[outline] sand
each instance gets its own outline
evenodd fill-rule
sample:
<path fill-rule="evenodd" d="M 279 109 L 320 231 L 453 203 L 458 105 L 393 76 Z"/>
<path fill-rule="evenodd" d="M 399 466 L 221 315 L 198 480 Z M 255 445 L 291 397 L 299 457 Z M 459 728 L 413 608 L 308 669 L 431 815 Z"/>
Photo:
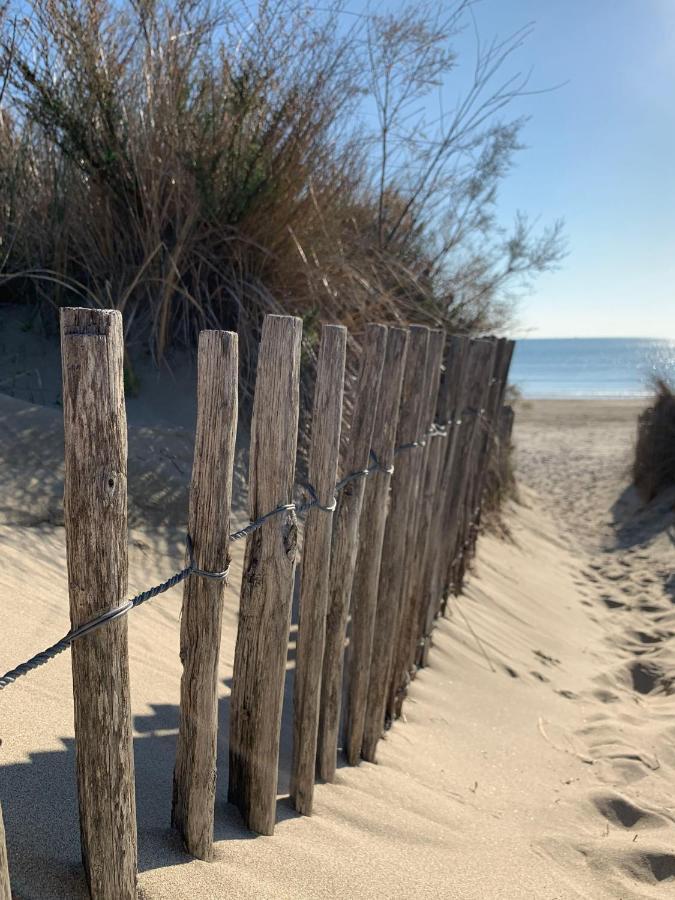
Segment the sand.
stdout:
<path fill-rule="evenodd" d="M 134 612 L 129 621 L 142 898 L 623 898 L 664 897 L 675 880 L 674 769 L 675 597 L 672 496 L 662 497 L 643 510 L 626 484 L 637 404 L 540 401 L 519 406 L 516 433 L 521 502 L 507 509 L 508 540 L 485 534 L 464 597 L 450 602 L 449 615 L 438 627 L 430 665 L 414 682 L 404 716 L 382 741 L 378 763 L 339 768 L 335 785 L 318 785 L 312 818 L 298 817 L 287 803 L 294 644 L 290 643 L 277 826 L 274 837 L 252 836 L 226 801 L 228 705 L 243 545 L 236 548 L 223 628 L 216 856 L 211 864 L 189 859 L 168 827 L 180 676 L 178 649 L 180 588 Z M 0 694 L 0 792 L 8 838 L 13 891 L 21 898 L 85 897 L 80 867 L 68 653 Z M 68 628 L 64 541 L 59 504 L 62 476 L 59 411 L 0 396 L 0 602 L 3 614 L 0 666 L 3 670 L 48 644 Z M 156 423 L 130 427 L 130 591 L 158 582 L 180 566 L 191 452 L 189 429 Z"/>

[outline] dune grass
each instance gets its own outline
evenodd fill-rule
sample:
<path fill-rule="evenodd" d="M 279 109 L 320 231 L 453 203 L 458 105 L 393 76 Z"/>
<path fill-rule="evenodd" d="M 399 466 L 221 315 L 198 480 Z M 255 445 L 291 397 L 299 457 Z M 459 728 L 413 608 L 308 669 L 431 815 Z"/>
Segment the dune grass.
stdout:
<path fill-rule="evenodd" d="M 643 500 L 648 502 L 655 498 L 662 490 L 675 485 L 675 393 L 672 386 L 660 377 L 655 383 L 655 392 L 650 406 L 643 411 L 638 418 L 637 435 L 632 473 L 633 481 Z"/>
<path fill-rule="evenodd" d="M 497 191 L 518 150 L 522 120 L 508 111 L 529 85 L 515 64 L 528 30 L 517 31 L 505 40 L 477 45 L 476 59 L 468 61 L 473 73 L 455 109 L 430 113 L 429 100 L 456 72 L 455 36 L 471 22 L 469 0 L 442 5 L 420 0 L 392 15 L 351 15 L 341 0 L 312 7 L 296 0 L 265 0 L 219 4 L 198 0 L 11 0 L 0 7 L 0 301 L 38 301 L 53 309 L 72 303 L 116 307 L 124 312 L 127 345 L 148 346 L 158 361 L 174 346 L 192 346 L 200 328 L 223 327 L 239 331 L 243 389 L 253 385 L 258 330 L 264 313 L 283 311 L 303 317 L 306 352 L 312 357 L 320 321 L 342 322 L 355 334 L 367 320 L 444 326 L 449 332 L 478 333 L 504 326 L 513 296 L 536 274 L 556 264 L 562 253 L 560 224 L 536 233 L 522 215 L 506 231 L 498 218 Z"/>

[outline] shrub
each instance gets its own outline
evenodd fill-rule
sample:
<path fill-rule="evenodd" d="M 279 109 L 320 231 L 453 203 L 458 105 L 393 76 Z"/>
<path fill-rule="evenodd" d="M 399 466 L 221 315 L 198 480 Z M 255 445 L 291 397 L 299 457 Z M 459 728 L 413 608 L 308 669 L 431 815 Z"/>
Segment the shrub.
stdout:
<path fill-rule="evenodd" d="M 348 16 L 340 0 L 311 9 L 299 0 L 262 0 L 255 4 L 211 4 L 210 0 L 13 0 L 1 10 L 4 85 L 0 80 L 1 298 L 29 297 L 58 305 L 75 302 L 113 306 L 125 312 L 126 341 L 149 344 L 158 360 L 174 344 L 192 345 L 196 331 L 207 326 L 237 329 L 240 336 L 244 388 L 251 383 L 259 324 L 264 313 L 283 310 L 305 318 L 307 348 L 311 355 L 318 319 L 342 322 L 355 331 L 367 320 L 424 322 L 457 331 L 481 331 L 504 323 L 511 292 L 561 257 L 559 224 L 537 236 L 521 216 L 508 235 L 496 219 L 497 188 L 519 146 L 520 119 L 502 120 L 503 111 L 527 84 L 523 77 L 500 74 L 527 34 L 520 31 L 505 41 L 479 46 L 474 80 L 455 112 L 433 120 L 426 100 L 455 69 L 452 43 L 470 4 L 465 0 L 449 5 L 421 2 L 394 15 Z"/>
<path fill-rule="evenodd" d="M 632 473 L 633 481 L 644 502 L 649 502 L 665 488 L 675 485 L 675 394 L 671 386 L 664 380 L 657 379 L 655 385 L 655 394 L 651 405 L 638 416 L 637 436 Z"/>

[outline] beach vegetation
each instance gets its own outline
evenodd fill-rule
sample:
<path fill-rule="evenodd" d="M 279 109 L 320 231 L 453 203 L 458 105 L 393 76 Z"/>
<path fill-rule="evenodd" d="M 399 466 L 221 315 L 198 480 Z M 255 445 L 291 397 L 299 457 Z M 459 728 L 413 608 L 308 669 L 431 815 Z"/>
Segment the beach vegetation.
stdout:
<path fill-rule="evenodd" d="M 456 36 L 472 22 L 469 0 L 441 5 L 421 0 L 394 13 L 351 14 L 341 0 L 312 7 L 298 0 L 225 3 L 197 0 L 11 0 L 0 8 L 0 301 L 37 301 L 52 309 L 73 304 L 114 307 L 124 312 L 126 345 L 145 345 L 159 361 L 174 346 L 193 346 L 200 328 L 225 328 L 239 331 L 243 386 L 252 385 L 260 323 L 265 313 L 282 311 L 302 316 L 305 322 L 339 321 L 357 332 L 365 321 L 419 322 L 466 334 L 503 328 L 511 316 L 513 297 L 541 272 L 555 265 L 563 253 L 559 222 L 538 231 L 523 214 L 507 229 L 498 213 L 498 189 L 520 149 L 523 119 L 512 112 L 516 99 L 531 88 L 516 62 L 529 30 L 477 45 L 470 78 L 462 80 L 456 107 L 444 111 L 431 102 L 457 73 Z M 318 332 L 310 326 L 306 343 L 310 355 Z"/>
<path fill-rule="evenodd" d="M 675 391 L 672 384 L 661 378 L 657 378 L 654 385 L 654 395 L 649 406 L 638 416 L 637 434 L 632 471 L 633 482 L 643 500 L 649 502 L 665 489 L 675 486 Z"/>

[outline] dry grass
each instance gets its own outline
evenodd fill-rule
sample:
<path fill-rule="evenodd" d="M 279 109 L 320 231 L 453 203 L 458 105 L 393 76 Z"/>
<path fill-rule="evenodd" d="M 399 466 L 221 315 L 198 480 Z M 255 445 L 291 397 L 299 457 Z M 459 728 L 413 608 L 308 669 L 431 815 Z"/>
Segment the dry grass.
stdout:
<path fill-rule="evenodd" d="M 264 313 L 283 310 L 305 319 L 305 351 L 312 360 L 320 320 L 342 322 L 356 333 L 367 320 L 422 322 L 461 332 L 480 332 L 505 323 L 512 292 L 561 257 L 559 226 L 535 235 L 522 217 L 505 234 L 496 217 L 497 188 L 518 148 L 519 119 L 503 119 L 505 109 L 527 85 L 518 73 L 502 73 L 526 35 L 519 31 L 505 41 L 480 46 L 473 83 L 454 112 L 434 121 L 425 110 L 426 99 L 455 69 L 452 42 L 468 10 L 468 0 L 440 6 L 422 0 L 394 16 L 347 16 L 341 0 L 310 9 L 298 0 L 267 0 L 217 4 L 204 0 L 18 0 L 0 7 L 3 52 L 0 85 L 0 300 L 36 299 L 54 308 L 72 302 L 116 307 L 124 312 L 127 344 L 148 345 L 159 361 L 171 346 L 192 345 L 200 328 L 223 327 L 239 331 L 244 390 L 253 385 L 258 330 Z"/>
<path fill-rule="evenodd" d="M 664 380 L 657 379 L 655 385 L 655 396 L 650 406 L 641 413 L 638 419 L 637 436 L 632 472 L 633 482 L 644 501 L 648 502 L 655 498 L 663 489 L 675 485 L 675 394 L 671 386 Z"/>

